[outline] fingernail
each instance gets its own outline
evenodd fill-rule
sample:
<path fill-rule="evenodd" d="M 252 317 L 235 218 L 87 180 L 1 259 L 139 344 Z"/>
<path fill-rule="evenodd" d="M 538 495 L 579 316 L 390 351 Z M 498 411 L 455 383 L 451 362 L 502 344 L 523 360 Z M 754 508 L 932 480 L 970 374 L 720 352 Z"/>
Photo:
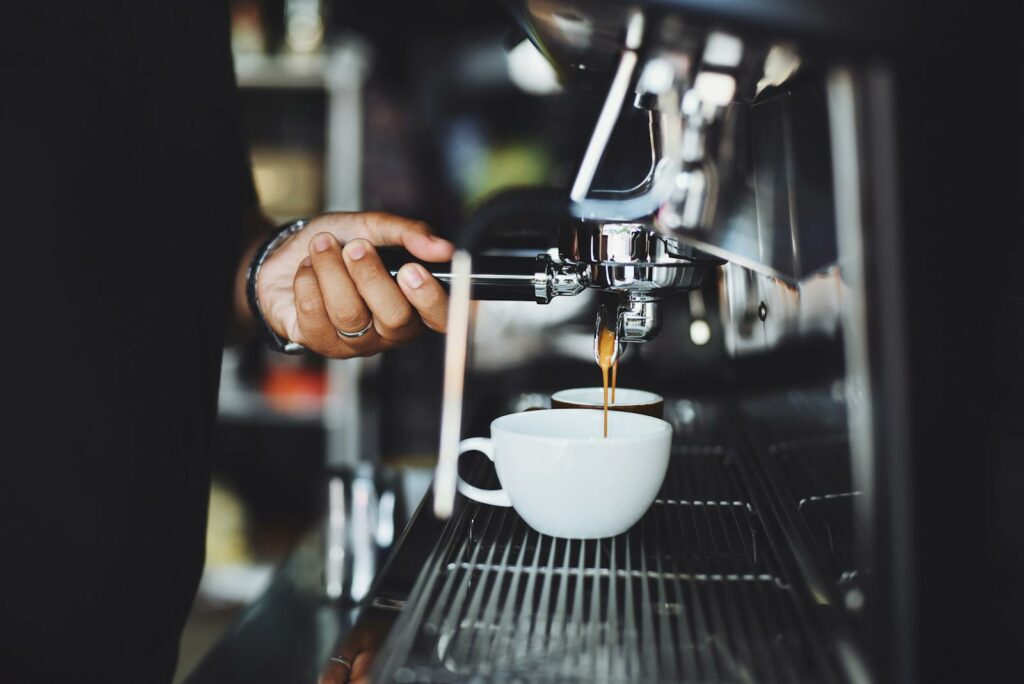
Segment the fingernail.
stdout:
<path fill-rule="evenodd" d="M 303 260 L 300 264 L 301 267 L 310 267 L 312 262 L 311 261 L 311 257 L 307 256 Z"/>
<path fill-rule="evenodd" d="M 358 260 L 364 257 L 366 253 L 366 248 L 358 241 L 351 244 L 347 251 L 348 256 L 353 260 Z"/>
<path fill-rule="evenodd" d="M 327 251 L 330 246 L 330 240 L 329 236 L 325 234 L 322 234 L 315 237 L 313 243 L 315 251 L 319 253 Z"/>
<path fill-rule="evenodd" d="M 411 288 L 418 288 L 423 284 L 424 280 L 420 274 L 418 268 L 414 267 L 409 267 L 411 268 L 404 269 L 401 274 L 404 282 Z"/>

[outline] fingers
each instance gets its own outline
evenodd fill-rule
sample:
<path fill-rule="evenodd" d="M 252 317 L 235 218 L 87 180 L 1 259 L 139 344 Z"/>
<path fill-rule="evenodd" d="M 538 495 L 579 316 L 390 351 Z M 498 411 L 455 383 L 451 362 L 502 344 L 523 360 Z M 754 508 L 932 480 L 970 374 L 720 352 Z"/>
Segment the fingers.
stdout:
<path fill-rule="evenodd" d="M 361 238 L 379 246 L 402 246 L 419 259 L 436 262 L 450 260 L 455 247 L 449 242 L 432 234 L 428 226 L 422 222 L 382 212 L 360 212 L 328 214 L 318 218 L 318 225 L 329 231 L 343 243 Z"/>
<path fill-rule="evenodd" d="M 424 223 L 380 212 L 327 214 L 316 218 L 314 224 L 300 233 L 266 261 L 260 272 L 257 295 L 263 315 L 278 334 L 321 354 L 337 358 L 372 354 L 412 339 L 424 325 L 442 333 L 446 328 L 447 297 L 440 285 L 421 265 L 408 265 L 403 268 L 404 279 L 399 284 L 384 267 L 372 244 L 401 245 L 420 260 L 441 261 L 451 258 L 453 245 L 434 236 Z M 369 323 L 371 329 L 358 338 L 340 338 L 338 331 L 354 333 L 365 329 Z"/>
<path fill-rule="evenodd" d="M 423 323 L 429 328 L 436 332 L 444 333 L 446 329 L 448 306 L 448 297 L 438 281 L 429 274 L 424 267 L 418 264 L 411 263 L 403 266 L 398 273 L 398 281 L 402 291 L 409 302 L 416 310 Z"/>
<path fill-rule="evenodd" d="M 374 327 L 381 338 L 390 343 L 395 344 L 411 340 L 419 330 L 419 319 L 414 309 L 390 274 L 384 267 L 374 247 L 366 239 L 357 239 L 345 245 L 343 251 L 344 265 L 351 277 L 359 294 L 373 316 Z"/>
<path fill-rule="evenodd" d="M 346 684 L 351 681 L 351 668 L 330 659 L 325 670 L 321 675 L 317 684 Z"/>
<path fill-rule="evenodd" d="M 364 651 L 357 654 L 354 660 L 351 675 L 351 680 L 352 684 L 367 684 L 371 681 L 370 677 L 373 660 L 376 653 L 375 651 Z"/>
<path fill-rule="evenodd" d="M 335 328 L 328 316 L 317 275 L 312 267 L 311 261 L 307 259 L 300 264 L 293 281 L 293 287 L 297 330 L 289 330 L 288 335 L 290 339 L 303 344 L 310 349 L 326 355 L 332 355 L 339 342 Z"/>
<path fill-rule="evenodd" d="M 336 239 L 330 233 L 322 233 L 313 237 L 310 243 L 310 257 L 328 317 L 337 340 L 337 331 L 355 333 L 363 330 L 372 323 L 372 316 L 344 262 L 341 247 Z M 362 352 L 370 352 L 379 343 L 376 332 L 373 327 L 364 335 L 357 338 L 345 338 L 344 342 L 349 346 Z"/>
<path fill-rule="evenodd" d="M 333 658 L 328 661 L 326 668 L 320 676 L 317 684 L 365 684 L 371 681 L 369 677 L 374 658 L 376 654 L 376 649 L 359 652 L 349 659 L 339 656 L 335 656 L 345 661 L 344 663 Z"/>
<path fill-rule="evenodd" d="M 447 296 L 440 284 L 419 264 L 406 264 L 400 272 L 398 283 L 384 266 L 375 248 L 365 239 L 355 239 L 342 246 L 332 233 L 322 232 L 309 239 L 309 255 L 300 263 L 292 284 L 295 318 L 286 331 L 290 339 L 301 343 L 311 350 L 334 358 L 373 354 L 413 339 L 424 325 L 435 331 L 444 332 L 447 318 Z M 339 331 L 354 333 L 364 330 L 370 329 L 360 337 L 351 338 L 340 336 Z"/>
<path fill-rule="evenodd" d="M 365 227 L 368 233 L 367 239 L 376 244 L 403 246 L 416 257 L 429 261 L 445 261 L 451 259 L 455 247 L 449 242 L 433 235 L 426 223 L 379 212 L 363 213 Z"/>

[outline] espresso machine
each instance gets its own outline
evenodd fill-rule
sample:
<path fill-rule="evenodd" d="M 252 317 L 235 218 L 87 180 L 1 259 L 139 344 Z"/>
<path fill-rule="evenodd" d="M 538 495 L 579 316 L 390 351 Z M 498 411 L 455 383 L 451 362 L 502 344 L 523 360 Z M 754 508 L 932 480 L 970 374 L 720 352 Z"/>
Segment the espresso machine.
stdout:
<path fill-rule="evenodd" d="M 948 406 L 926 389 L 940 370 L 950 386 L 958 376 L 949 362 L 970 346 L 961 339 L 936 344 L 926 361 L 911 352 L 937 325 L 942 306 L 917 283 L 932 283 L 951 302 L 940 242 L 959 231 L 956 204 L 928 194 L 948 179 L 929 154 L 942 137 L 918 124 L 929 111 L 956 120 L 957 105 L 934 109 L 942 77 L 920 65 L 930 59 L 966 79 L 976 62 L 942 58 L 945 14 L 931 37 L 913 5 L 767 3 L 637 2 L 522 0 L 510 4 L 520 28 L 555 68 L 565 89 L 604 96 L 571 189 L 498 197 L 470 219 L 450 267 L 434 268 L 451 293 L 440 447 L 433 488 L 371 593 L 368 612 L 390 625 L 372 651 L 374 681 L 666 682 L 671 681 L 937 681 L 936 677 L 999 671 L 991 654 L 996 637 L 965 634 L 961 620 L 979 618 L 982 600 L 964 599 L 942 585 L 983 562 L 962 512 L 952 513 L 936 492 L 955 483 L 970 508 L 985 488 L 953 465 L 958 438 L 979 439 L 957 426 L 970 425 L 971 408 Z M 599 541 L 558 540 L 534 533 L 511 511 L 465 501 L 456 489 L 471 324 L 470 299 L 550 300 L 595 289 L 617 299 L 615 332 L 622 347 L 660 349 L 653 363 L 693 349 L 675 326 L 665 339 L 665 309 L 717 303 L 716 330 L 734 383 L 707 397 L 666 394 L 666 417 L 675 427 L 673 458 L 662 492 L 640 523 L 623 536 Z M 501 257 L 490 249 L 508 229 L 549 235 L 547 249 Z M 951 557 L 929 521 L 941 524 L 966 552 Z M 497 483 L 489 465 L 474 473 L 480 486 Z M 411 550 L 424 538 L 437 539 L 427 552 Z M 342 663 L 358 652 L 341 642 Z M 978 217 L 1000 205 L 972 207 Z"/>
<path fill-rule="evenodd" d="M 986 509 L 1012 520 L 1020 510 L 983 449 L 995 436 L 987 341 L 1000 335 L 994 306 L 1009 289 L 995 276 L 1024 254 L 995 231 L 1019 175 L 981 175 L 976 160 L 999 157 L 1012 108 L 987 111 L 992 126 L 978 125 L 976 100 L 956 88 L 1002 63 L 973 43 L 953 41 L 958 16 L 934 5 L 925 16 L 912 4 L 854 3 L 555 0 L 517 0 L 507 3 L 520 30 L 552 64 L 565 90 L 602 101 L 571 188 L 507 192 L 481 207 L 464 226 L 451 264 L 425 264 L 451 292 L 439 447 L 433 485 L 358 606 L 358 618 L 318 666 L 344 682 L 358 670 L 377 682 L 903 682 L 998 680 L 1017 649 L 1000 647 L 1011 633 L 984 610 L 999 591 L 1008 607 L 1021 595 L 1000 580 L 1014 572 L 1008 544 L 998 573 L 982 545 L 1011 528 L 985 525 Z M 613 303 L 616 340 L 654 370 L 675 437 L 663 490 L 640 522 L 624 535 L 604 540 L 566 540 L 539 535 L 510 510 L 469 501 L 456 492 L 459 475 L 481 488 L 498 486 L 490 463 L 458 464 L 458 443 L 465 435 L 465 389 L 472 385 L 473 299 L 549 301 L 590 291 Z M 695 354 L 698 343 L 676 319 L 711 321 L 711 343 L 721 347 L 722 381 L 714 391 L 697 394 L 674 362 Z M 1024 401 L 1017 375 L 1007 372 L 1002 383 Z M 1024 453 L 1020 438 L 1001 442 L 1007 453 Z M 408 256 L 381 252 L 397 268 Z"/>

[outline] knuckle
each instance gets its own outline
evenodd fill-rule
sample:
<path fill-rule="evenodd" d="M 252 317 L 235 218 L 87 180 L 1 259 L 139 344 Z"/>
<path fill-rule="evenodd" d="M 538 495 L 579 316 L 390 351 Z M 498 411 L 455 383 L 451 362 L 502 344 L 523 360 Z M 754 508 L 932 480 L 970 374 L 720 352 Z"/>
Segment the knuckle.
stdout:
<path fill-rule="evenodd" d="M 389 320 L 390 325 L 395 328 L 406 328 L 412 325 L 419 318 L 415 316 L 411 307 L 406 305 L 396 307 L 391 313 Z"/>
<path fill-rule="evenodd" d="M 418 319 L 411 319 L 408 324 L 388 328 L 382 331 L 381 340 L 385 344 L 390 348 L 404 344 L 409 342 L 416 338 L 420 331 L 420 323 Z"/>
<path fill-rule="evenodd" d="M 305 314 L 314 314 L 323 307 L 322 300 L 318 285 L 316 279 L 312 274 L 299 272 L 295 278 L 293 286 L 295 300 L 298 310 Z"/>
<path fill-rule="evenodd" d="M 374 308 L 375 317 L 382 325 L 391 330 L 401 328 L 409 324 L 414 319 L 413 308 L 406 299 L 400 295 L 394 297 L 390 297 L 385 301 L 378 302 Z"/>
<path fill-rule="evenodd" d="M 299 298 L 299 308 L 302 313 L 307 314 L 315 314 L 322 308 L 320 298 L 317 296 L 306 295 Z"/>
<path fill-rule="evenodd" d="M 299 268 L 295 273 L 293 280 L 293 287 L 297 289 L 311 287 L 316 287 L 317 279 L 315 272 L 310 268 Z"/>
<path fill-rule="evenodd" d="M 330 317 L 332 323 L 338 329 L 347 332 L 356 332 L 366 326 L 366 315 L 362 312 L 345 310 L 343 311 L 335 311 Z"/>
<path fill-rule="evenodd" d="M 350 270 L 355 286 L 362 295 L 372 297 L 376 299 L 387 293 L 392 283 L 390 276 L 380 265 L 367 264 Z"/>

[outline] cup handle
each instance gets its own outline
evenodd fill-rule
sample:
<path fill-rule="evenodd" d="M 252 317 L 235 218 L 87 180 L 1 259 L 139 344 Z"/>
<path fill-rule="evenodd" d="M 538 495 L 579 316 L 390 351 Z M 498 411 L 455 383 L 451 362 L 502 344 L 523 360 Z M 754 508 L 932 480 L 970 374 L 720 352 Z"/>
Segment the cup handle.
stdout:
<path fill-rule="evenodd" d="M 459 476 L 458 481 L 458 491 L 468 498 L 478 502 L 494 506 L 511 507 L 511 503 L 505 491 L 501 489 L 489 490 L 476 487 L 466 482 Z M 492 439 L 476 437 L 462 440 L 459 447 L 459 455 L 472 451 L 478 451 L 484 454 L 493 462 L 494 461 Z"/>

